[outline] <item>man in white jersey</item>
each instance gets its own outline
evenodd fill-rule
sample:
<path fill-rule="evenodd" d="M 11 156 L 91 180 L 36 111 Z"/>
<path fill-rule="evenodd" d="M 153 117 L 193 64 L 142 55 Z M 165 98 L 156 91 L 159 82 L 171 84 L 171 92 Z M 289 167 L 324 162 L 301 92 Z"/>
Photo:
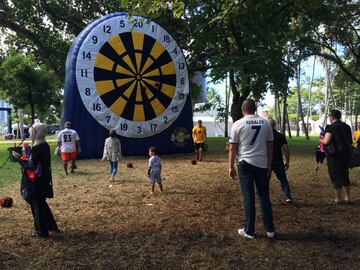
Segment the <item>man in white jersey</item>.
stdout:
<path fill-rule="evenodd" d="M 238 163 L 238 170 L 243 197 L 243 201 L 245 213 L 245 227 L 237 231 L 240 235 L 247 238 L 255 238 L 255 193 L 254 184 L 256 187 L 260 202 L 263 221 L 266 231 L 268 237 L 272 239 L 275 235 L 275 229 L 273 224 L 272 211 L 269 195 L 269 180 L 268 176 L 271 172 L 271 168 L 273 145 L 273 134 L 272 129 L 267 119 L 255 115 L 256 109 L 255 101 L 251 99 L 246 99 L 243 103 L 241 108 L 244 117 L 233 124 L 231 133 L 229 153 L 229 174 L 231 178 L 236 179 L 236 172 L 234 164 L 236 155 Z"/>
<path fill-rule="evenodd" d="M 64 125 L 65 129 L 61 130 L 58 135 L 58 147 L 60 148 L 61 152 L 61 157 L 63 161 L 63 164 L 66 175 L 68 175 L 68 163 L 71 159 L 71 173 L 75 173 L 74 169 L 76 169 L 76 159 L 78 154 L 81 150 L 80 145 L 80 139 L 78 134 L 75 130 L 71 129 L 70 130 L 71 124 L 71 123 L 66 121 Z"/>

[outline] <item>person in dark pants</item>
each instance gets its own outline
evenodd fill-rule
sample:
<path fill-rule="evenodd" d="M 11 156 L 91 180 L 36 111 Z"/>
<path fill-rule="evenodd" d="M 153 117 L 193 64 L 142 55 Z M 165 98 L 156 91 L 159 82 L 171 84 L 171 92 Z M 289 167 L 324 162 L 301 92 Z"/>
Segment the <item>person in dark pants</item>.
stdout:
<path fill-rule="evenodd" d="M 268 120 L 259 116 L 255 115 L 256 109 L 255 101 L 251 99 L 246 99 L 243 103 L 241 108 L 244 117 L 233 124 L 231 133 L 231 137 L 229 141 L 229 176 L 236 180 L 236 172 L 234 164 L 236 153 L 238 162 L 238 170 L 241 188 L 243 195 L 243 200 L 245 215 L 245 227 L 237 231 L 240 235 L 247 238 L 255 238 L 255 185 L 260 203 L 262 217 L 267 237 L 272 239 L 275 235 L 275 228 L 273 222 L 272 211 L 269 193 L 269 176 L 271 172 L 271 166 L 273 143 L 273 133 Z"/>
<path fill-rule="evenodd" d="M 289 167 L 290 161 L 290 153 L 286 138 L 285 136 L 276 130 L 276 124 L 275 120 L 271 119 L 270 124 L 273 130 L 274 142 L 273 151 L 273 155 L 271 167 L 272 170 L 275 174 L 277 178 L 280 182 L 282 191 L 284 192 L 286 202 L 291 203 L 292 201 L 291 192 L 290 188 L 286 174 L 286 171 Z M 285 163 L 284 165 L 282 152 L 284 153 L 285 159 Z"/>
<path fill-rule="evenodd" d="M 47 132 L 47 128 L 45 124 L 39 123 L 35 123 L 30 129 L 30 139 L 32 140 L 33 144 L 27 166 L 35 171 L 35 175 L 34 188 L 31 196 L 28 201 L 31 207 L 32 214 L 34 219 L 34 224 L 35 230 L 31 235 L 35 237 L 49 237 L 49 231 L 60 232 L 52 213 L 46 201 L 46 198 L 53 197 L 52 186 L 51 161 L 50 154 L 50 148 L 45 139 Z M 21 158 L 18 153 L 13 152 L 14 158 Z"/>
<path fill-rule="evenodd" d="M 331 110 L 329 114 L 329 119 L 332 125 L 327 125 L 325 129 L 325 136 L 319 141 L 326 146 L 328 171 L 333 186 L 335 190 L 335 199 L 334 201 L 336 204 L 341 203 L 342 188 L 344 191 L 344 203 L 350 203 L 350 183 L 348 166 L 350 161 L 351 151 L 352 135 L 350 126 L 340 120 L 341 118 L 341 112 L 338 110 Z"/>

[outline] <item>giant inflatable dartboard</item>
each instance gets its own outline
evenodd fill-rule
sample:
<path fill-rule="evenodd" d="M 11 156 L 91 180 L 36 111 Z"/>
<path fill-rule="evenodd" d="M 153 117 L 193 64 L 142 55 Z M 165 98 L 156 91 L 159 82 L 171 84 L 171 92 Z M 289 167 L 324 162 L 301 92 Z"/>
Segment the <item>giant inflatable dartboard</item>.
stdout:
<path fill-rule="evenodd" d="M 115 129 L 127 144 L 128 154 L 139 154 L 144 152 L 141 147 L 145 148 L 151 145 L 158 145 L 165 152 L 182 152 L 190 151 L 192 122 L 188 70 L 185 58 L 181 49 L 171 34 L 155 22 L 136 16 L 130 17 L 123 13 L 116 13 L 99 19 L 88 26 L 75 41 L 69 53 L 67 64 L 67 75 L 65 91 L 65 104 L 63 116 L 63 121 L 72 121 L 75 129 L 82 135 L 93 137 L 88 130 L 82 133 L 81 126 L 90 121 L 93 126 L 95 119 L 97 129 L 104 130 Z M 85 118 L 78 115 L 83 107 L 88 112 Z M 93 154 L 89 153 L 84 156 L 99 156 L 100 146 Z"/>

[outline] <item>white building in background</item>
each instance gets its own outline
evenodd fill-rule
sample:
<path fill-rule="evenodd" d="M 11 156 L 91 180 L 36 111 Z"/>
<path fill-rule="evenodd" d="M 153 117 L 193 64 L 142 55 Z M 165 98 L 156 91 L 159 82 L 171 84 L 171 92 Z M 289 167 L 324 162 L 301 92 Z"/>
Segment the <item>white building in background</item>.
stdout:
<path fill-rule="evenodd" d="M 202 121 L 207 130 L 207 136 L 210 137 L 219 137 L 224 136 L 225 132 L 225 123 L 220 121 L 216 118 L 217 114 L 217 110 L 206 110 L 208 111 L 200 112 L 194 112 L 193 117 L 193 122 L 194 126 L 196 125 L 198 120 Z M 263 108 L 259 108 L 258 113 L 261 117 L 268 118 L 268 109 L 269 108 L 265 107 Z M 233 123 L 231 116 L 229 116 L 228 121 L 228 135 L 230 136 Z M 205 104 L 203 103 L 197 103 L 194 108 L 196 109 L 197 108 Z"/>
<path fill-rule="evenodd" d="M 194 112 L 193 119 L 194 126 L 196 125 L 198 120 L 201 120 L 203 125 L 206 127 L 207 131 L 207 136 L 210 137 L 215 137 L 224 136 L 225 132 L 225 122 L 220 122 L 217 118 L 216 120 L 217 111 L 213 110 L 207 110 L 209 111 L 201 112 Z M 232 119 L 233 118 L 229 117 L 228 126 L 228 134 L 230 134 L 232 125 Z M 195 108 L 196 108 L 198 104 L 195 104 Z"/>
<path fill-rule="evenodd" d="M 316 121 L 315 121 L 310 118 L 308 121 L 309 125 L 308 127 L 308 131 L 309 135 L 319 135 L 321 131 L 320 127 L 324 128 L 325 130 L 326 125 L 330 125 L 331 124 L 329 118 L 326 119 L 326 123 L 323 127 L 325 115 L 323 115 Z M 346 116 L 345 114 L 342 114 L 342 119 L 340 120 L 344 122 L 347 124 L 354 130 L 354 125 L 355 121 L 354 117 L 351 121 L 350 116 Z M 304 134 L 302 123 L 302 121 L 299 121 L 300 131 L 301 134 Z M 304 117 L 304 122 L 307 123 L 307 116 Z"/>
<path fill-rule="evenodd" d="M 0 110 L 0 133 L 2 134 L 7 133 L 8 129 L 8 124 L 9 116 L 7 111 L 4 111 Z M 12 108 L 11 105 L 2 100 L 0 100 L 0 108 Z"/>

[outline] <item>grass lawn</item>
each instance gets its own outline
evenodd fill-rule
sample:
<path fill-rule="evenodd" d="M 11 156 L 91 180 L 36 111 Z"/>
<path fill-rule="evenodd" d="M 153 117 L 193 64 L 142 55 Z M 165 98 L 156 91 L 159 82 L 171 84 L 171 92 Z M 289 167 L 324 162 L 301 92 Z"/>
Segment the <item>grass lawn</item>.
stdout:
<path fill-rule="evenodd" d="M 329 203 L 334 196 L 325 165 L 320 166 L 318 173 L 314 179 L 315 167 L 314 150 L 317 144 L 317 138 L 306 141 L 304 137 L 288 139 L 292 155 L 288 176 L 294 199 L 294 204 L 286 204 L 278 181 L 272 176 L 270 191 L 277 237 L 274 241 L 269 241 L 265 236 L 258 204 L 256 216 L 256 240 L 243 239 L 237 233 L 237 229 L 243 227 L 244 215 L 242 207 L 242 197 L 238 182 L 228 178 L 228 163 L 225 148 L 226 138 L 208 138 L 208 150 L 202 163 L 193 166 L 190 162 L 194 154 L 162 155 L 163 167 L 164 193 L 157 192 L 151 196 L 146 174 L 148 156 L 124 157 L 119 166 L 119 172 L 115 183 L 109 183 L 108 163 L 97 160 L 79 160 L 76 174 L 65 176 L 59 158 L 54 156 L 52 162 L 55 199 L 47 200 L 63 233 L 59 235 L 53 235 L 48 239 L 34 239 L 29 236 L 34 226 L 29 206 L 21 199 L 18 189 L 20 176 L 19 167 L 17 163 L 7 163 L 0 173 L 0 196 L 9 195 L 15 200 L 11 209 L 0 208 L 0 269 L 360 269 L 360 263 L 360 188 L 360 169 L 350 170 L 353 205 L 334 205 Z M 0 145 L 0 161 L 6 159 L 8 145 Z M 128 160 L 134 163 L 134 169 L 128 169 L 125 165 Z"/>

